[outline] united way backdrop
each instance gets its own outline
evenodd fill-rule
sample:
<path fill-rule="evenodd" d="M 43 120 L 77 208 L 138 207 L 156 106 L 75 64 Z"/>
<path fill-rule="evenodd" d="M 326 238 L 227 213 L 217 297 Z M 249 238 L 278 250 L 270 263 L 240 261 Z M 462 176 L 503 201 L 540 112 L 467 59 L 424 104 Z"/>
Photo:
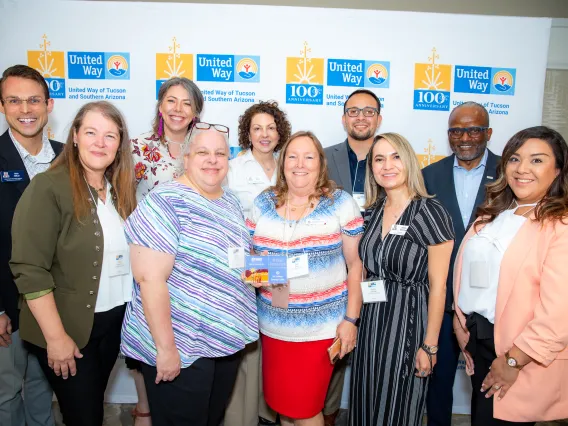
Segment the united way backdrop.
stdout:
<path fill-rule="evenodd" d="M 510 136 L 518 130 L 541 122 L 543 92 L 550 28 L 550 19 L 519 18 L 354 10 L 253 6 L 148 3 L 29 1 L 0 0 L 0 69 L 19 63 L 25 63 L 39 70 L 48 81 L 55 106 L 48 125 L 49 137 L 65 141 L 69 124 L 78 108 L 87 101 L 105 99 L 116 103 L 127 118 L 132 136 L 149 130 L 157 92 L 161 83 L 172 76 L 184 76 L 196 81 L 206 99 L 202 121 L 227 124 L 231 129 L 230 144 L 237 146 L 237 118 L 249 105 L 260 100 L 276 99 L 287 112 L 295 130 L 313 130 L 326 146 L 345 140 L 345 134 L 341 124 L 342 107 L 348 94 L 359 87 L 372 90 L 381 98 L 383 119 L 381 130 L 400 132 L 410 140 L 424 167 L 448 154 L 446 131 L 449 111 L 461 102 L 473 100 L 483 104 L 489 111 L 494 133 L 489 147 L 499 153 Z M 111 401 L 131 401 L 135 399 L 134 388 L 124 368 L 117 368 L 108 396 Z M 460 367 L 456 388 L 455 411 L 466 412 L 469 406 L 468 383 Z"/>

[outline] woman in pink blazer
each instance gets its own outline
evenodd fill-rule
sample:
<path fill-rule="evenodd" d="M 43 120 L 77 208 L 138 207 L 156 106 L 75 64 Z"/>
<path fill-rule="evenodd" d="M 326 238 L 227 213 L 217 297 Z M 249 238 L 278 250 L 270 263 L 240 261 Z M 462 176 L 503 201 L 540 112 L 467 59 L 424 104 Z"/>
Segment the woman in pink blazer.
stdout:
<path fill-rule="evenodd" d="M 455 312 L 454 329 L 466 361 L 466 370 L 472 377 L 472 425 L 534 425 L 534 421 L 549 421 L 568 417 L 568 149 L 562 136 L 551 128 L 540 126 L 521 130 L 509 140 L 504 149 L 497 180 L 487 187 L 486 201 L 478 210 L 478 219 L 464 238 L 456 259 L 454 281 Z"/>

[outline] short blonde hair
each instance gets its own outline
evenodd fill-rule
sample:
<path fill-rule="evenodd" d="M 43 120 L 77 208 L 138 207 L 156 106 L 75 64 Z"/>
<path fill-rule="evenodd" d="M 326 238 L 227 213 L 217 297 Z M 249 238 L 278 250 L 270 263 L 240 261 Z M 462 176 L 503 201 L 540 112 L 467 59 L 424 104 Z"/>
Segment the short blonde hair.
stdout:
<path fill-rule="evenodd" d="M 366 201 L 364 208 L 368 208 L 374 205 L 380 199 L 386 196 L 384 189 L 377 183 L 374 177 L 372 168 L 373 162 L 373 150 L 378 141 L 383 139 L 390 143 L 399 155 L 403 165 L 406 179 L 406 184 L 413 198 L 433 198 L 427 192 L 417 156 L 408 140 L 401 135 L 396 133 L 385 133 L 376 136 L 367 155 L 365 185 L 364 189 Z"/>

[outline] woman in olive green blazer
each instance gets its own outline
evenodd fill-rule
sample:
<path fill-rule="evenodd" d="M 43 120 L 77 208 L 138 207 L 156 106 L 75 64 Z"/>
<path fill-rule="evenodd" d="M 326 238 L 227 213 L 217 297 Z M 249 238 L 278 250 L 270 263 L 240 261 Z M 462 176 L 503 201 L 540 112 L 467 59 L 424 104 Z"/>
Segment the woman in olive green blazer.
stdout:
<path fill-rule="evenodd" d="M 65 424 L 69 426 L 101 426 L 103 419 L 103 401 L 106 385 L 119 351 L 121 326 L 126 302 L 130 300 L 132 292 L 132 277 L 128 261 L 129 253 L 122 226 L 123 221 L 135 208 L 135 191 L 133 167 L 126 125 L 121 113 L 110 103 L 102 101 L 85 104 L 75 117 L 63 152 L 48 171 L 37 176 L 23 193 L 15 212 L 12 231 L 12 256 L 10 264 L 18 288 L 23 297 L 20 320 L 20 333 L 37 357 L 58 399 Z"/>

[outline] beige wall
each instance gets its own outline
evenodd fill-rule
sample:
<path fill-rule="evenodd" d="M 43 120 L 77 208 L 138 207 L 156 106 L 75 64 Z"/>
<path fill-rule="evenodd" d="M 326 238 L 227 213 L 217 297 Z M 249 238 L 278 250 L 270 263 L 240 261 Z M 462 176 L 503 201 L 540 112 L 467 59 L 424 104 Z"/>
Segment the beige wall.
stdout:
<path fill-rule="evenodd" d="M 568 18 L 568 0 L 263 0 L 226 0 L 220 1 L 202 0 L 197 2 L 184 0 L 125 0 L 129 1 L 144 1 L 185 3 L 242 4 L 321 7 L 338 8 L 390 10 L 449 13 L 494 15 L 542 17 Z M 498 37 L 498 29 L 494 29 L 497 37 Z"/>

